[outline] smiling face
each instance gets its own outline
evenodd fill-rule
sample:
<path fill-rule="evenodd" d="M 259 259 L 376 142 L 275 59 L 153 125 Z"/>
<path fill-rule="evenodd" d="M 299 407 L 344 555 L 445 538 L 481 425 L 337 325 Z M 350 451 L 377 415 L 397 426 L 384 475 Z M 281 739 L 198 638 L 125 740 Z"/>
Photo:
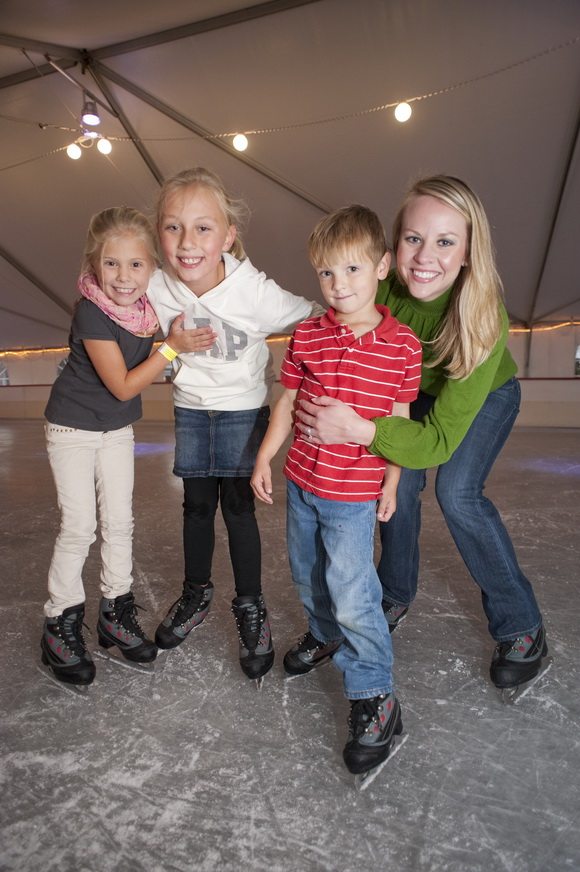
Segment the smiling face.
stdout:
<path fill-rule="evenodd" d="M 445 293 L 453 284 L 466 262 L 468 254 L 468 227 L 465 218 L 455 209 L 432 196 L 420 195 L 412 198 L 404 210 L 397 248 L 397 269 L 401 279 L 413 297 L 426 302 L 433 300 Z"/>
<path fill-rule="evenodd" d="M 101 289 L 116 305 L 130 306 L 144 295 L 149 284 L 150 277 L 155 265 L 149 246 L 143 238 L 133 233 L 129 233 L 117 236 L 110 236 L 102 246 L 98 263 L 94 265 Z"/>
<path fill-rule="evenodd" d="M 322 293 L 326 302 L 335 310 L 338 322 L 353 325 L 376 317 L 375 300 L 379 279 L 386 277 L 390 263 L 390 256 L 387 252 L 376 265 L 368 255 L 353 249 L 347 249 L 329 254 L 324 263 L 316 268 Z"/>
<path fill-rule="evenodd" d="M 172 275 L 184 283 L 196 296 L 200 296 L 220 283 L 224 277 L 222 254 L 230 248 L 236 236 L 236 227 L 228 224 L 223 211 L 215 194 L 208 188 L 201 184 L 174 191 L 164 202 L 159 224 L 160 242 L 167 268 Z"/>

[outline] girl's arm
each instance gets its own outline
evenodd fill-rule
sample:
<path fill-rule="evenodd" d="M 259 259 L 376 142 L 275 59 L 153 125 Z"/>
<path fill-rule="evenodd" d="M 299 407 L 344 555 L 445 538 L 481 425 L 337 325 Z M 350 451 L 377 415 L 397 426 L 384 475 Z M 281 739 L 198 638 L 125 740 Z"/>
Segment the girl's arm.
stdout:
<path fill-rule="evenodd" d="M 153 351 L 149 358 L 132 369 L 128 370 L 119 345 L 113 340 L 83 339 L 83 345 L 97 373 L 109 391 L 120 401 L 126 401 L 136 396 L 159 376 L 167 366 L 168 360 L 157 350 Z M 184 315 L 179 315 L 173 322 L 165 342 L 177 353 L 200 350 L 198 330 L 183 330 Z"/>
<path fill-rule="evenodd" d="M 259 450 L 251 480 L 251 486 L 257 498 L 268 504 L 273 504 L 272 493 L 271 461 L 287 438 L 292 428 L 294 408 L 297 390 L 285 389 L 274 409 L 268 428 Z"/>

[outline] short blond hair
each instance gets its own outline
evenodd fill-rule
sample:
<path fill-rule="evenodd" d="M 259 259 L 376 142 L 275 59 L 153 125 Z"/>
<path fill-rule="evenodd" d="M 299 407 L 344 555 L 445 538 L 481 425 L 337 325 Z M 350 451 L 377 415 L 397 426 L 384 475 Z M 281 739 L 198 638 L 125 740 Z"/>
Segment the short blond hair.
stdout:
<path fill-rule="evenodd" d="M 164 182 L 159 192 L 156 205 L 156 220 L 159 229 L 167 198 L 176 192 L 197 187 L 204 187 L 210 190 L 215 196 L 228 226 L 234 225 L 236 229 L 236 236 L 230 249 L 231 254 L 241 261 L 246 257 L 241 237 L 241 231 L 249 215 L 249 210 L 244 201 L 240 199 L 234 199 L 228 194 L 220 177 L 211 171 L 201 166 L 197 166 L 180 172 L 171 177 Z"/>
<path fill-rule="evenodd" d="M 342 255 L 347 251 L 355 250 L 371 260 L 374 264 L 378 264 L 388 250 L 384 228 L 376 213 L 362 205 L 354 204 L 339 209 L 326 216 L 316 225 L 308 240 L 308 252 L 311 263 L 315 266 L 321 266 L 334 254 Z"/>
<path fill-rule="evenodd" d="M 89 224 L 81 268 L 83 273 L 90 272 L 97 273 L 103 247 L 112 238 L 129 235 L 133 235 L 141 239 L 148 249 L 154 264 L 160 263 L 155 235 L 149 219 L 143 214 L 134 208 L 125 206 L 117 206 L 105 209 L 92 216 Z"/>

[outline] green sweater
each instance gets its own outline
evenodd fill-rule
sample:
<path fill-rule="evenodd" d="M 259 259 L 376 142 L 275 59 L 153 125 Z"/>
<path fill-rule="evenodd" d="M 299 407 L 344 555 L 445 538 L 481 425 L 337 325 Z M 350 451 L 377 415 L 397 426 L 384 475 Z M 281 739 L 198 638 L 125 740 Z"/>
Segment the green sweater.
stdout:
<path fill-rule="evenodd" d="M 489 358 L 475 369 L 469 377 L 463 380 L 447 378 L 442 365 L 432 368 L 422 367 L 421 390 L 437 398 L 429 414 L 421 421 L 412 421 L 401 417 L 375 418 L 376 435 L 369 449 L 373 454 L 384 457 L 401 466 L 418 469 L 436 466 L 447 461 L 459 445 L 490 392 L 500 387 L 516 374 L 517 367 L 507 347 L 509 322 L 506 310 L 502 305 L 503 330 L 500 337 Z M 436 335 L 449 303 L 451 289 L 433 301 L 425 302 L 413 299 L 392 271 L 385 280 L 380 282 L 376 302 L 387 306 L 399 321 L 410 326 L 422 341 L 432 340 Z M 434 355 L 430 347 L 423 346 L 424 364 Z"/>

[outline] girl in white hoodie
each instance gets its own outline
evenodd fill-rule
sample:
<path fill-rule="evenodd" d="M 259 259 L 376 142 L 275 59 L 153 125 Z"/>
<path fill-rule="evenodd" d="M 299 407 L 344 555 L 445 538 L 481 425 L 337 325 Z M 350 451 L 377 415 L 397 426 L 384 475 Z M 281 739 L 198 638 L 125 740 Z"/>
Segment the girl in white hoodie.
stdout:
<path fill-rule="evenodd" d="M 199 350 L 173 361 L 176 438 L 174 474 L 184 479 L 184 541 L 185 575 L 182 592 L 156 630 L 156 644 L 162 648 L 176 648 L 206 617 L 213 594 L 211 567 L 215 540 L 214 523 L 218 502 L 226 524 L 236 592 L 232 605 L 240 641 L 240 664 L 244 674 L 260 683 L 273 664 L 274 654 L 268 617 L 261 587 L 261 547 L 250 480 L 259 446 L 269 423 L 268 397 L 274 377 L 266 338 L 272 333 L 286 331 L 318 310 L 317 305 L 285 291 L 256 269 L 245 256 L 238 231 L 243 205 L 229 196 L 218 176 L 198 166 L 178 174 L 164 183 L 158 199 L 157 224 L 164 264 L 153 276 L 148 293 L 163 330 L 179 312 L 186 311 L 186 327 L 198 328 Z"/>

